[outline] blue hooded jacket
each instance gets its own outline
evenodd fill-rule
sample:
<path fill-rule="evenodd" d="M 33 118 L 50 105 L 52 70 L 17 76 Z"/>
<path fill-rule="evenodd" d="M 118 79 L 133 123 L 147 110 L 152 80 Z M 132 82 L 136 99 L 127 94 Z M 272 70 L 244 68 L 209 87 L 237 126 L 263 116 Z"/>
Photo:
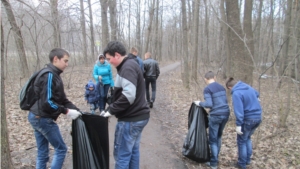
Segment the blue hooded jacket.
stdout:
<path fill-rule="evenodd" d="M 247 84 L 241 81 L 239 81 L 233 86 L 231 91 L 233 104 L 234 111 L 236 118 L 236 124 L 237 126 L 241 126 L 244 122 L 245 120 L 256 119 L 261 119 L 261 117 L 262 109 L 258 97 L 259 99 L 259 93 L 253 88 Z"/>
<path fill-rule="evenodd" d="M 93 82 L 94 81 L 90 80 L 89 81 L 85 88 L 86 88 L 85 95 L 85 101 L 86 99 L 88 103 L 94 103 L 98 102 L 99 98 L 99 93 L 96 86 Z M 89 90 L 90 87 L 93 87 L 93 90 Z"/>
<path fill-rule="evenodd" d="M 114 83 L 112 74 L 111 65 L 105 60 L 103 64 L 98 60 L 95 65 L 93 71 L 93 76 L 96 82 L 100 82 L 99 81 L 98 77 L 101 76 L 102 76 L 102 82 L 104 85 L 108 84 L 112 87 L 114 87 Z"/>

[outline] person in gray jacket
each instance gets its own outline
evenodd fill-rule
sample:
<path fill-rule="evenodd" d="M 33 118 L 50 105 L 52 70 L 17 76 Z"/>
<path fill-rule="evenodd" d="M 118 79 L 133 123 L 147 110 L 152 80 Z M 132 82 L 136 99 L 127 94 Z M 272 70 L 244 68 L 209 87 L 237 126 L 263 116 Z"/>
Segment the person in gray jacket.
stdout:
<path fill-rule="evenodd" d="M 160 71 L 159 66 L 157 61 L 151 58 L 151 53 L 149 52 L 148 51 L 145 55 L 145 59 L 143 63 L 144 63 L 144 74 L 146 89 L 146 98 L 150 108 L 152 108 L 156 97 L 156 80 L 157 80 L 160 73 Z M 151 99 L 150 98 L 149 87 L 151 83 L 151 86 L 152 92 Z"/>

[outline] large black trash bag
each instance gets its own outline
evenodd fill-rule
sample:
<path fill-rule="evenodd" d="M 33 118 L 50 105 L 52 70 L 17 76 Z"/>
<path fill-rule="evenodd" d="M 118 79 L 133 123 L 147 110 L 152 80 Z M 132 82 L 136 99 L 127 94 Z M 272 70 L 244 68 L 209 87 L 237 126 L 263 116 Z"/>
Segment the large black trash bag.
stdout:
<path fill-rule="evenodd" d="M 203 163 L 204 162 L 210 161 L 210 152 L 207 134 L 206 129 L 208 126 L 208 121 L 207 114 L 203 107 L 201 107 L 197 106 L 193 103 L 190 108 L 189 112 L 188 121 L 188 132 L 184 143 L 183 146 L 182 154 L 186 157 L 197 162 Z"/>
<path fill-rule="evenodd" d="M 73 149 L 73 169 L 109 169 L 109 155 L 108 132 L 108 119 L 97 115 L 83 114 L 82 116 L 73 121 L 72 125 Z"/>

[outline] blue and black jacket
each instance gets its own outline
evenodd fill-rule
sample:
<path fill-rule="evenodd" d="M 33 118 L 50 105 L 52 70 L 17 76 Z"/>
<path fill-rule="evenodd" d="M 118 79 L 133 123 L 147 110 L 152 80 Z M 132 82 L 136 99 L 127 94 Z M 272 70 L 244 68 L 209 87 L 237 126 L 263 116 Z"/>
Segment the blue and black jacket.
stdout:
<path fill-rule="evenodd" d="M 118 121 L 139 121 L 148 119 L 150 116 L 150 110 L 147 104 L 145 97 L 145 84 L 142 71 L 141 71 L 139 66 L 135 59 L 131 57 L 125 57 L 122 62 L 117 68 L 117 72 L 114 90 L 114 99 L 112 103 L 107 110 L 113 115 L 115 115 L 118 119 Z"/>
<path fill-rule="evenodd" d="M 34 89 L 36 93 L 39 93 L 39 98 L 34 105 L 30 108 L 30 112 L 38 116 L 49 118 L 56 120 L 61 113 L 66 114 L 68 111 L 68 109 L 72 109 L 79 110 L 73 103 L 68 100 L 64 91 L 64 85 L 60 75 L 63 71 L 54 66 L 51 62 L 50 64 L 47 64 L 47 68 L 51 72 L 43 74 L 38 80 L 37 78 L 35 82 L 34 83 Z"/>

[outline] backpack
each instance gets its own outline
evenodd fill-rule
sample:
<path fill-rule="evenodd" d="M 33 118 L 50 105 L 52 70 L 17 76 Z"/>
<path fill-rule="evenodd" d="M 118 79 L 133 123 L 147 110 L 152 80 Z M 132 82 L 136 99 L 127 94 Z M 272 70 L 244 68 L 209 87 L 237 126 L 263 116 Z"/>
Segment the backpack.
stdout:
<path fill-rule="evenodd" d="M 35 93 L 34 88 L 34 84 L 35 80 L 39 78 L 42 75 L 48 72 L 50 72 L 50 70 L 46 68 L 44 68 L 34 73 L 25 84 L 22 88 L 19 95 L 20 107 L 23 110 L 30 110 L 30 109 L 35 102 L 39 99 L 39 95 Z"/>

